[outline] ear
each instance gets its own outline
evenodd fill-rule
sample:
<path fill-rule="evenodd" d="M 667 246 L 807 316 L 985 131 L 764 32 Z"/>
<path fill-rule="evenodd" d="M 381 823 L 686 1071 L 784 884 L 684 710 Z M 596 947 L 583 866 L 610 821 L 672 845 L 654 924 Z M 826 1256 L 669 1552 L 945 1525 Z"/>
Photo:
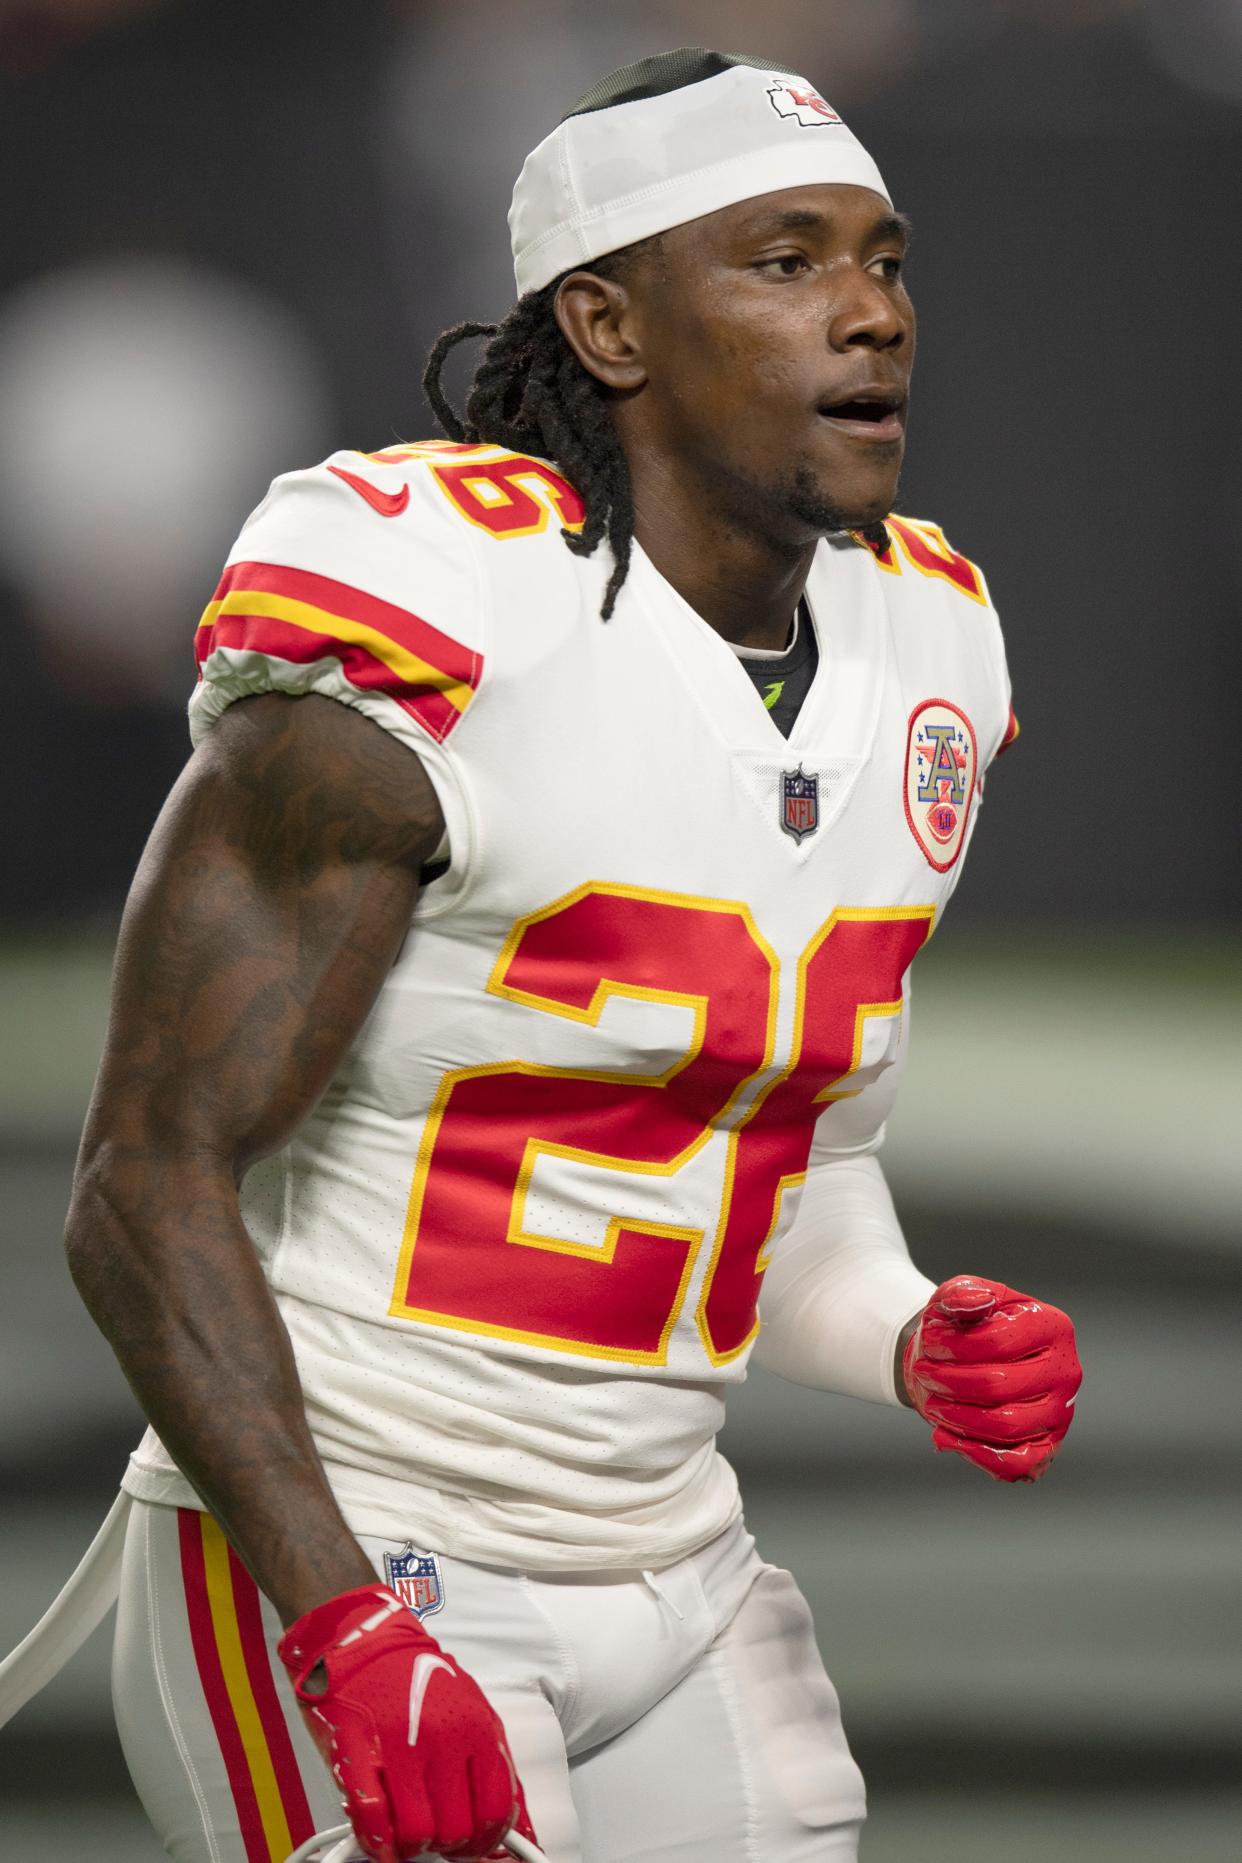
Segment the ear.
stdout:
<path fill-rule="evenodd" d="M 632 391 L 642 387 L 648 378 L 641 356 L 634 302 L 623 284 L 586 271 L 574 271 L 561 282 L 554 304 L 554 313 L 563 336 L 584 368 L 607 387 L 619 391 Z"/>

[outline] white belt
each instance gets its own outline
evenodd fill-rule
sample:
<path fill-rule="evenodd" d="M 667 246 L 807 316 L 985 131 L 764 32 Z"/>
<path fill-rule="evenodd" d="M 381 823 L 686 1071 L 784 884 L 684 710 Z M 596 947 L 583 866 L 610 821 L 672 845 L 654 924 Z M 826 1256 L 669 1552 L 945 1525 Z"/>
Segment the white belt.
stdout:
<path fill-rule="evenodd" d="M 0 1728 L 5 1724 L 61 1670 L 104 1618 L 117 1600 L 131 1496 L 121 1491 L 84 1556 L 46 1613 L 17 1647 L 0 1662 Z"/>

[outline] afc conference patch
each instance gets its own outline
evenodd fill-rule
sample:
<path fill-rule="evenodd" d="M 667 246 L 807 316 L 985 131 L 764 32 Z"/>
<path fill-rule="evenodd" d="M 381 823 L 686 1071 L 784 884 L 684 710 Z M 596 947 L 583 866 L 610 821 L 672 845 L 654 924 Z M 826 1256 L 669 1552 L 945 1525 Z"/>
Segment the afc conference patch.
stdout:
<path fill-rule="evenodd" d="M 977 781 L 977 752 L 974 728 L 964 711 L 945 699 L 930 699 L 916 707 L 910 718 L 905 765 L 905 815 L 913 836 L 933 870 L 944 873 L 953 866 L 961 851 Z"/>
<path fill-rule="evenodd" d="M 439 1561 L 436 1555 L 416 1550 L 409 1541 L 403 1550 L 395 1555 L 385 1552 L 384 1565 L 388 1584 L 409 1610 L 421 1619 L 440 1610 L 444 1603 L 444 1588 Z"/>
<path fill-rule="evenodd" d="M 781 828 L 799 844 L 819 826 L 819 787 L 817 774 L 805 774 L 800 765 L 795 772 L 781 772 Z"/>

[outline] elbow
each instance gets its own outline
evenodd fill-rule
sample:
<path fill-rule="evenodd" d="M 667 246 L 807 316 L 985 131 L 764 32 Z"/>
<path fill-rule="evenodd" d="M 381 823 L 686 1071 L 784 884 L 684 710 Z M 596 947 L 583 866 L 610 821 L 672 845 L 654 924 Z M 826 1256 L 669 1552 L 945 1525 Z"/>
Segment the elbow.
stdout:
<path fill-rule="evenodd" d="M 148 1142 L 138 1144 L 88 1132 L 78 1159 L 64 1231 L 65 1256 L 71 1277 L 86 1305 L 102 1325 L 104 1312 L 146 1292 L 163 1277 L 164 1265 L 185 1239 L 185 1211 L 198 1211 L 208 1229 L 216 1226 L 221 1211 L 231 1218 L 237 1211 L 236 1173 L 230 1160 L 214 1148 L 183 1145 L 175 1149 Z"/>
<path fill-rule="evenodd" d="M 145 1246 L 159 1173 L 148 1155 L 137 1158 L 129 1147 L 88 1129 L 76 1165 L 63 1239 L 66 1260 L 72 1280 L 89 1310 L 97 1317 L 137 1269 Z"/>
<path fill-rule="evenodd" d="M 72 1280 L 88 1306 L 93 1306 L 92 1294 L 99 1284 L 103 1267 L 116 1244 L 119 1213 L 114 1188 L 109 1185 L 107 1169 L 99 1157 L 83 1154 L 76 1169 L 63 1238 L 66 1260 Z"/>

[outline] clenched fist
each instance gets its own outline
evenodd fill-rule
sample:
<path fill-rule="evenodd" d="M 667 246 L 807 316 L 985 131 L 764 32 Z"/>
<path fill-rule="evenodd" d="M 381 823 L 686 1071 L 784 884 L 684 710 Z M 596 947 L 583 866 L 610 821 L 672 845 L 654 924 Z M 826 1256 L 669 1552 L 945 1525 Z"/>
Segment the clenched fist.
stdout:
<path fill-rule="evenodd" d="M 928 1303 L 902 1357 L 905 1379 L 913 1406 L 933 1425 L 932 1440 L 937 1451 L 953 1450 L 1002 1481 L 1033 1481 L 1045 1473 L 1070 1425 L 1082 1373 L 1075 1347 L 1073 1324 L 1063 1311 L 998 1283 L 961 1274 L 941 1284 Z"/>
<path fill-rule="evenodd" d="M 502 1724 L 479 1687 L 422 1627 L 392 1591 L 379 1583 L 341 1594 L 298 1619 L 279 1642 L 279 1654 L 289 1672 L 304 1720 L 339 1784 L 359 1845 L 377 1863 L 399 1863 L 428 1851 L 446 1858 L 481 1858 L 496 1852 L 511 1827 L 535 1842 Z"/>

